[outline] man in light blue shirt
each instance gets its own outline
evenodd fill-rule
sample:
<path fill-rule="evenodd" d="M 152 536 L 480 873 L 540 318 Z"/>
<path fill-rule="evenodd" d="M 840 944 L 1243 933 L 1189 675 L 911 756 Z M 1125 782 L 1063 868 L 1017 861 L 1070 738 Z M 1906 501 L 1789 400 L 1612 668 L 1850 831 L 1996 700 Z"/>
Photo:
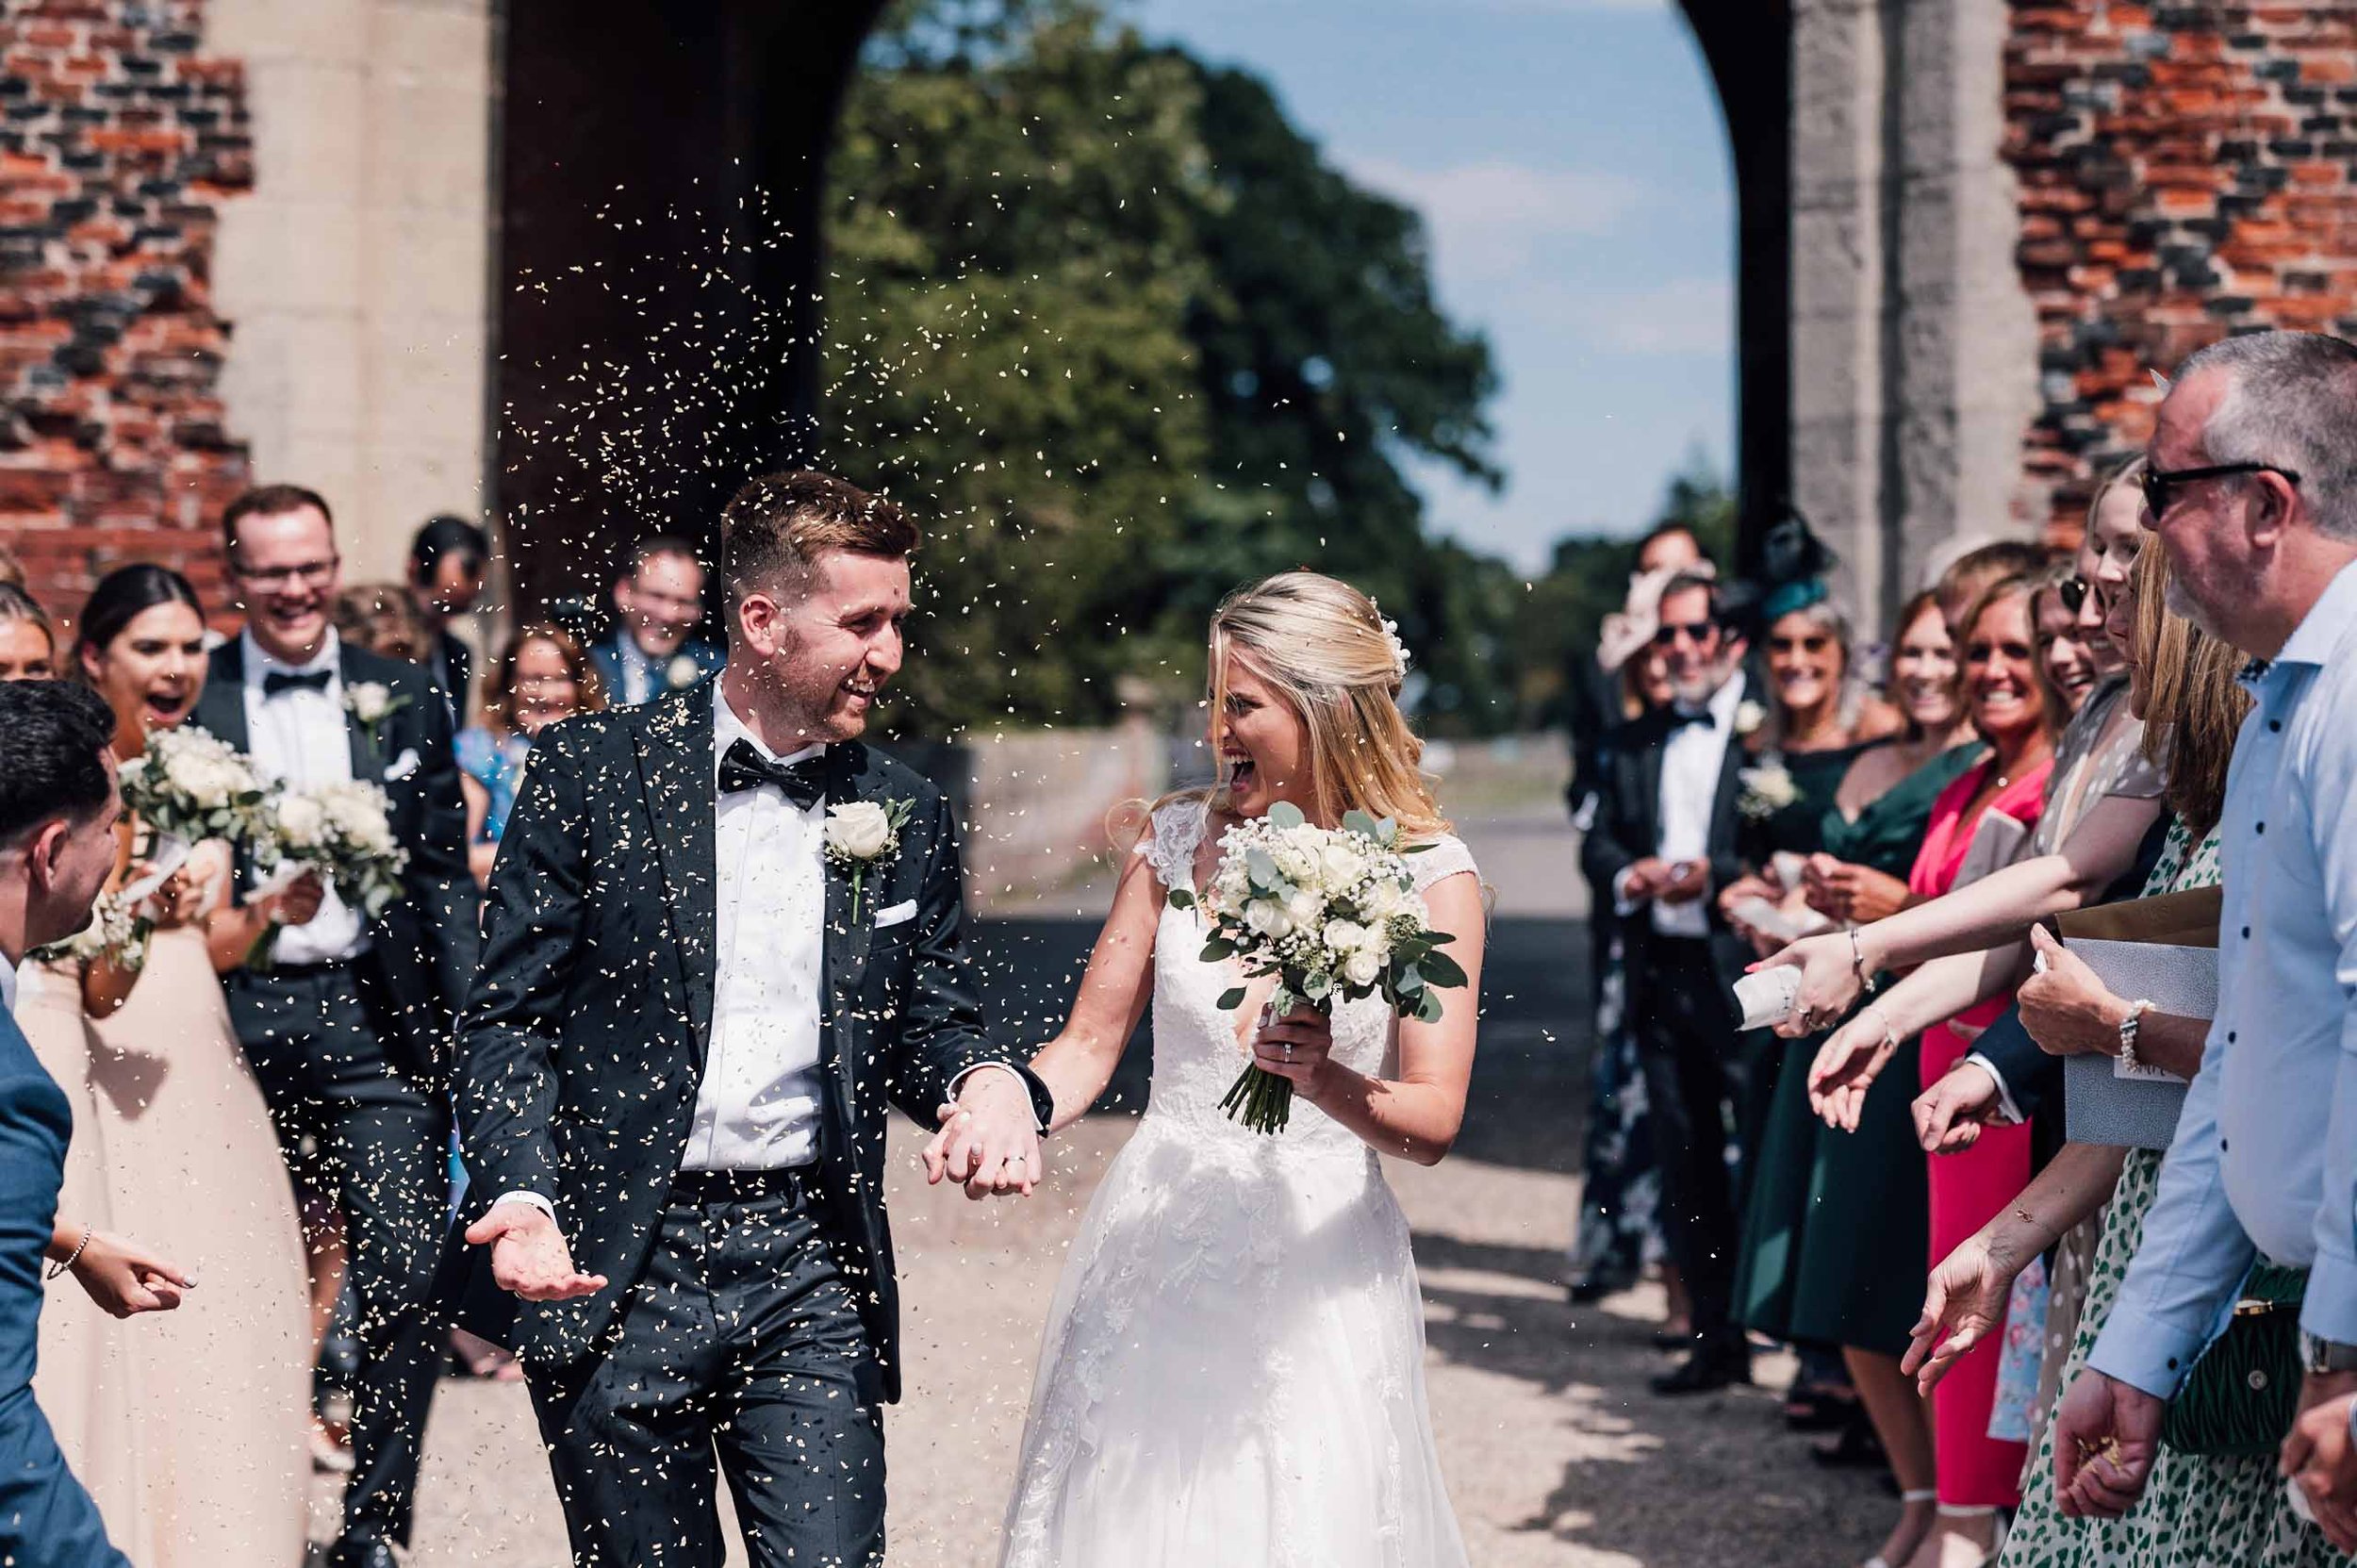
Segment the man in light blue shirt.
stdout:
<path fill-rule="evenodd" d="M 2269 333 L 2226 340 L 2190 358 L 2159 411 L 2145 481 L 2151 525 L 2172 566 L 2171 608 L 2254 657 L 2245 680 L 2256 701 L 2237 738 L 2220 832 L 2224 870 L 2217 1013 L 2133 1263 L 2085 1370 L 2065 1394 L 2055 1415 L 2057 1494 L 2066 1514 L 2115 1516 L 2135 1504 L 2151 1469 L 2164 1411 L 2205 1345 L 2223 1329 L 2255 1257 L 2311 1269 L 2303 1314 L 2304 1409 L 2357 1391 L 2357 345 L 2316 334 Z"/>

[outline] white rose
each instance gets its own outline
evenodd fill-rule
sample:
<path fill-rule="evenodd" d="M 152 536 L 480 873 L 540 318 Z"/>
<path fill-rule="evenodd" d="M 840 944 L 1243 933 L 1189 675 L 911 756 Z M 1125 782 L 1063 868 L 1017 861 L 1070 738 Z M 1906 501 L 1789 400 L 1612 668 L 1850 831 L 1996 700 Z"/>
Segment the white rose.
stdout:
<path fill-rule="evenodd" d="M 1406 894 L 1396 882 L 1387 876 L 1376 880 L 1360 901 L 1368 921 L 1378 925 L 1390 920 L 1404 911 Z"/>
<path fill-rule="evenodd" d="M 1746 699 L 1739 702 L 1735 717 L 1734 724 L 1737 734 L 1748 735 L 1755 732 L 1765 723 L 1767 717 L 1765 708 L 1755 701 Z"/>
<path fill-rule="evenodd" d="M 1383 965 L 1381 957 L 1372 950 L 1362 949 L 1351 954 L 1343 966 L 1343 977 L 1353 985 L 1365 986 L 1374 984 L 1381 975 Z"/>
<path fill-rule="evenodd" d="M 666 676 L 668 685 L 675 689 L 695 684 L 701 676 L 702 671 L 697 661 L 690 655 L 683 653 L 674 657 L 667 668 Z"/>
<path fill-rule="evenodd" d="M 894 834 L 890 819 L 883 806 L 874 801 L 854 801 L 830 806 L 825 828 L 826 845 L 839 855 L 853 860 L 865 861 L 878 858 L 889 849 Z"/>
<path fill-rule="evenodd" d="M 318 846 L 328 822 L 327 811 L 319 801 L 306 795 L 289 795 L 280 802 L 277 816 L 280 836 L 287 842 L 299 848 L 312 848 Z"/>
<path fill-rule="evenodd" d="M 1272 850 L 1272 858 L 1281 875 L 1290 883 L 1300 885 L 1311 883 L 1317 874 L 1317 860 L 1304 846 L 1289 841 L 1278 845 Z"/>
<path fill-rule="evenodd" d="M 346 705 L 354 718 L 364 725 L 372 725 L 381 721 L 389 711 L 391 695 L 387 686 L 380 683 L 365 682 L 352 685 L 346 688 Z"/>
<path fill-rule="evenodd" d="M 1322 871 L 1327 886 L 1336 890 L 1348 889 L 1362 876 L 1366 868 L 1366 858 L 1358 849 L 1346 842 L 1338 839 L 1327 844 L 1322 853 Z"/>
<path fill-rule="evenodd" d="M 1345 919 L 1338 919 L 1328 923 L 1324 930 L 1323 938 L 1326 946 L 1337 954 L 1348 955 L 1368 945 L 1374 934 L 1366 926 Z"/>
<path fill-rule="evenodd" d="M 1306 889 L 1296 889 L 1285 900 L 1286 913 L 1296 926 L 1307 928 L 1318 920 L 1324 909 L 1324 901 L 1315 892 Z"/>
<path fill-rule="evenodd" d="M 203 807 L 210 808 L 226 802 L 222 782 L 222 771 L 213 759 L 190 751 L 176 751 L 166 761 L 166 776 L 173 785 Z"/>
<path fill-rule="evenodd" d="M 1290 935 L 1294 929 L 1294 923 L 1284 908 L 1273 900 L 1256 899 L 1247 905 L 1244 914 L 1245 925 L 1255 933 L 1274 940 Z"/>

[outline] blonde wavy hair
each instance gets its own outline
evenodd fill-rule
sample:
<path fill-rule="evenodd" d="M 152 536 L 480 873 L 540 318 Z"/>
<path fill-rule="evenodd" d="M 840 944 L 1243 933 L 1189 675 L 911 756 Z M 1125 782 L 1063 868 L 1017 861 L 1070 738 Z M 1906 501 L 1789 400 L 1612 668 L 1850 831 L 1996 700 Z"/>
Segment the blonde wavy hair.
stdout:
<path fill-rule="evenodd" d="M 1426 840 L 1450 832 L 1420 765 L 1424 745 L 1409 728 L 1397 701 L 1404 672 L 1383 619 L 1369 597 L 1345 583 L 1311 571 L 1281 573 L 1231 594 L 1213 614 L 1210 634 L 1210 692 L 1213 715 L 1225 715 L 1231 669 L 1242 668 L 1267 684 L 1306 726 L 1314 817 L 1332 821 L 1353 809 L 1394 820 L 1407 839 Z M 1212 810 L 1229 810 L 1224 784 L 1206 792 Z"/>

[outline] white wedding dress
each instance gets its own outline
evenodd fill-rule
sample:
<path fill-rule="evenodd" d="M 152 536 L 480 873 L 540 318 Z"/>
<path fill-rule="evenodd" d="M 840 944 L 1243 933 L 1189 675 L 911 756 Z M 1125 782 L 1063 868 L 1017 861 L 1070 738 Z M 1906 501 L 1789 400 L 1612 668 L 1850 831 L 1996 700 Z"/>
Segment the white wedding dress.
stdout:
<path fill-rule="evenodd" d="M 1238 978 L 1233 961 L 1203 963 L 1200 914 L 1163 907 L 1156 938 L 1152 1093 L 1134 1134 L 1108 1169 L 1069 1253 L 1044 1339 L 1006 1534 L 1006 1568 L 1454 1568 L 1467 1560 L 1440 1472 L 1425 1394 L 1423 1319 L 1407 1224 L 1367 1144 L 1299 1099 L 1283 1132 L 1261 1136 L 1228 1119 L 1218 1104 L 1248 1059 L 1234 1018 L 1215 1004 Z M 1333 1020 L 1333 1059 L 1370 1076 L 1395 1072 L 1395 1031 L 1388 1007 L 1373 999 L 1343 1005 Z M 1190 888 L 1207 811 L 1195 801 L 1162 807 L 1141 847 L 1166 888 Z M 1463 843 L 1448 837 L 1410 860 L 1420 888 L 1475 867 Z"/>

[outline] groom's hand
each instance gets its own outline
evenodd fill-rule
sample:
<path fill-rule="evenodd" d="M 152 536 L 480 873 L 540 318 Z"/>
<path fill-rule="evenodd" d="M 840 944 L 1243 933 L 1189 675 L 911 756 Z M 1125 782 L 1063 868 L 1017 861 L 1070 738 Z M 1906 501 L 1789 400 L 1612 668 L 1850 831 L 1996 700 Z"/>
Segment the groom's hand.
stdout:
<path fill-rule="evenodd" d="M 530 1301 L 560 1301 L 592 1295 L 608 1284 L 604 1275 L 583 1275 L 574 1268 L 567 1243 L 553 1218 L 532 1203 L 512 1199 L 496 1203 L 466 1231 L 465 1238 L 470 1245 L 491 1245 L 494 1279 L 500 1287 Z"/>
<path fill-rule="evenodd" d="M 947 1180 L 962 1182 L 972 1200 L 1013 1192 L 1028 1197 L 1044 1175 L 1044 1159 L 1030 1098 L 1021 1080 L 1012 1073 L 994 1070 L 971 1072 L 954 1103 L 938 1108 L 942 1127 L 923 1152 L 929 1185 Z"/>

